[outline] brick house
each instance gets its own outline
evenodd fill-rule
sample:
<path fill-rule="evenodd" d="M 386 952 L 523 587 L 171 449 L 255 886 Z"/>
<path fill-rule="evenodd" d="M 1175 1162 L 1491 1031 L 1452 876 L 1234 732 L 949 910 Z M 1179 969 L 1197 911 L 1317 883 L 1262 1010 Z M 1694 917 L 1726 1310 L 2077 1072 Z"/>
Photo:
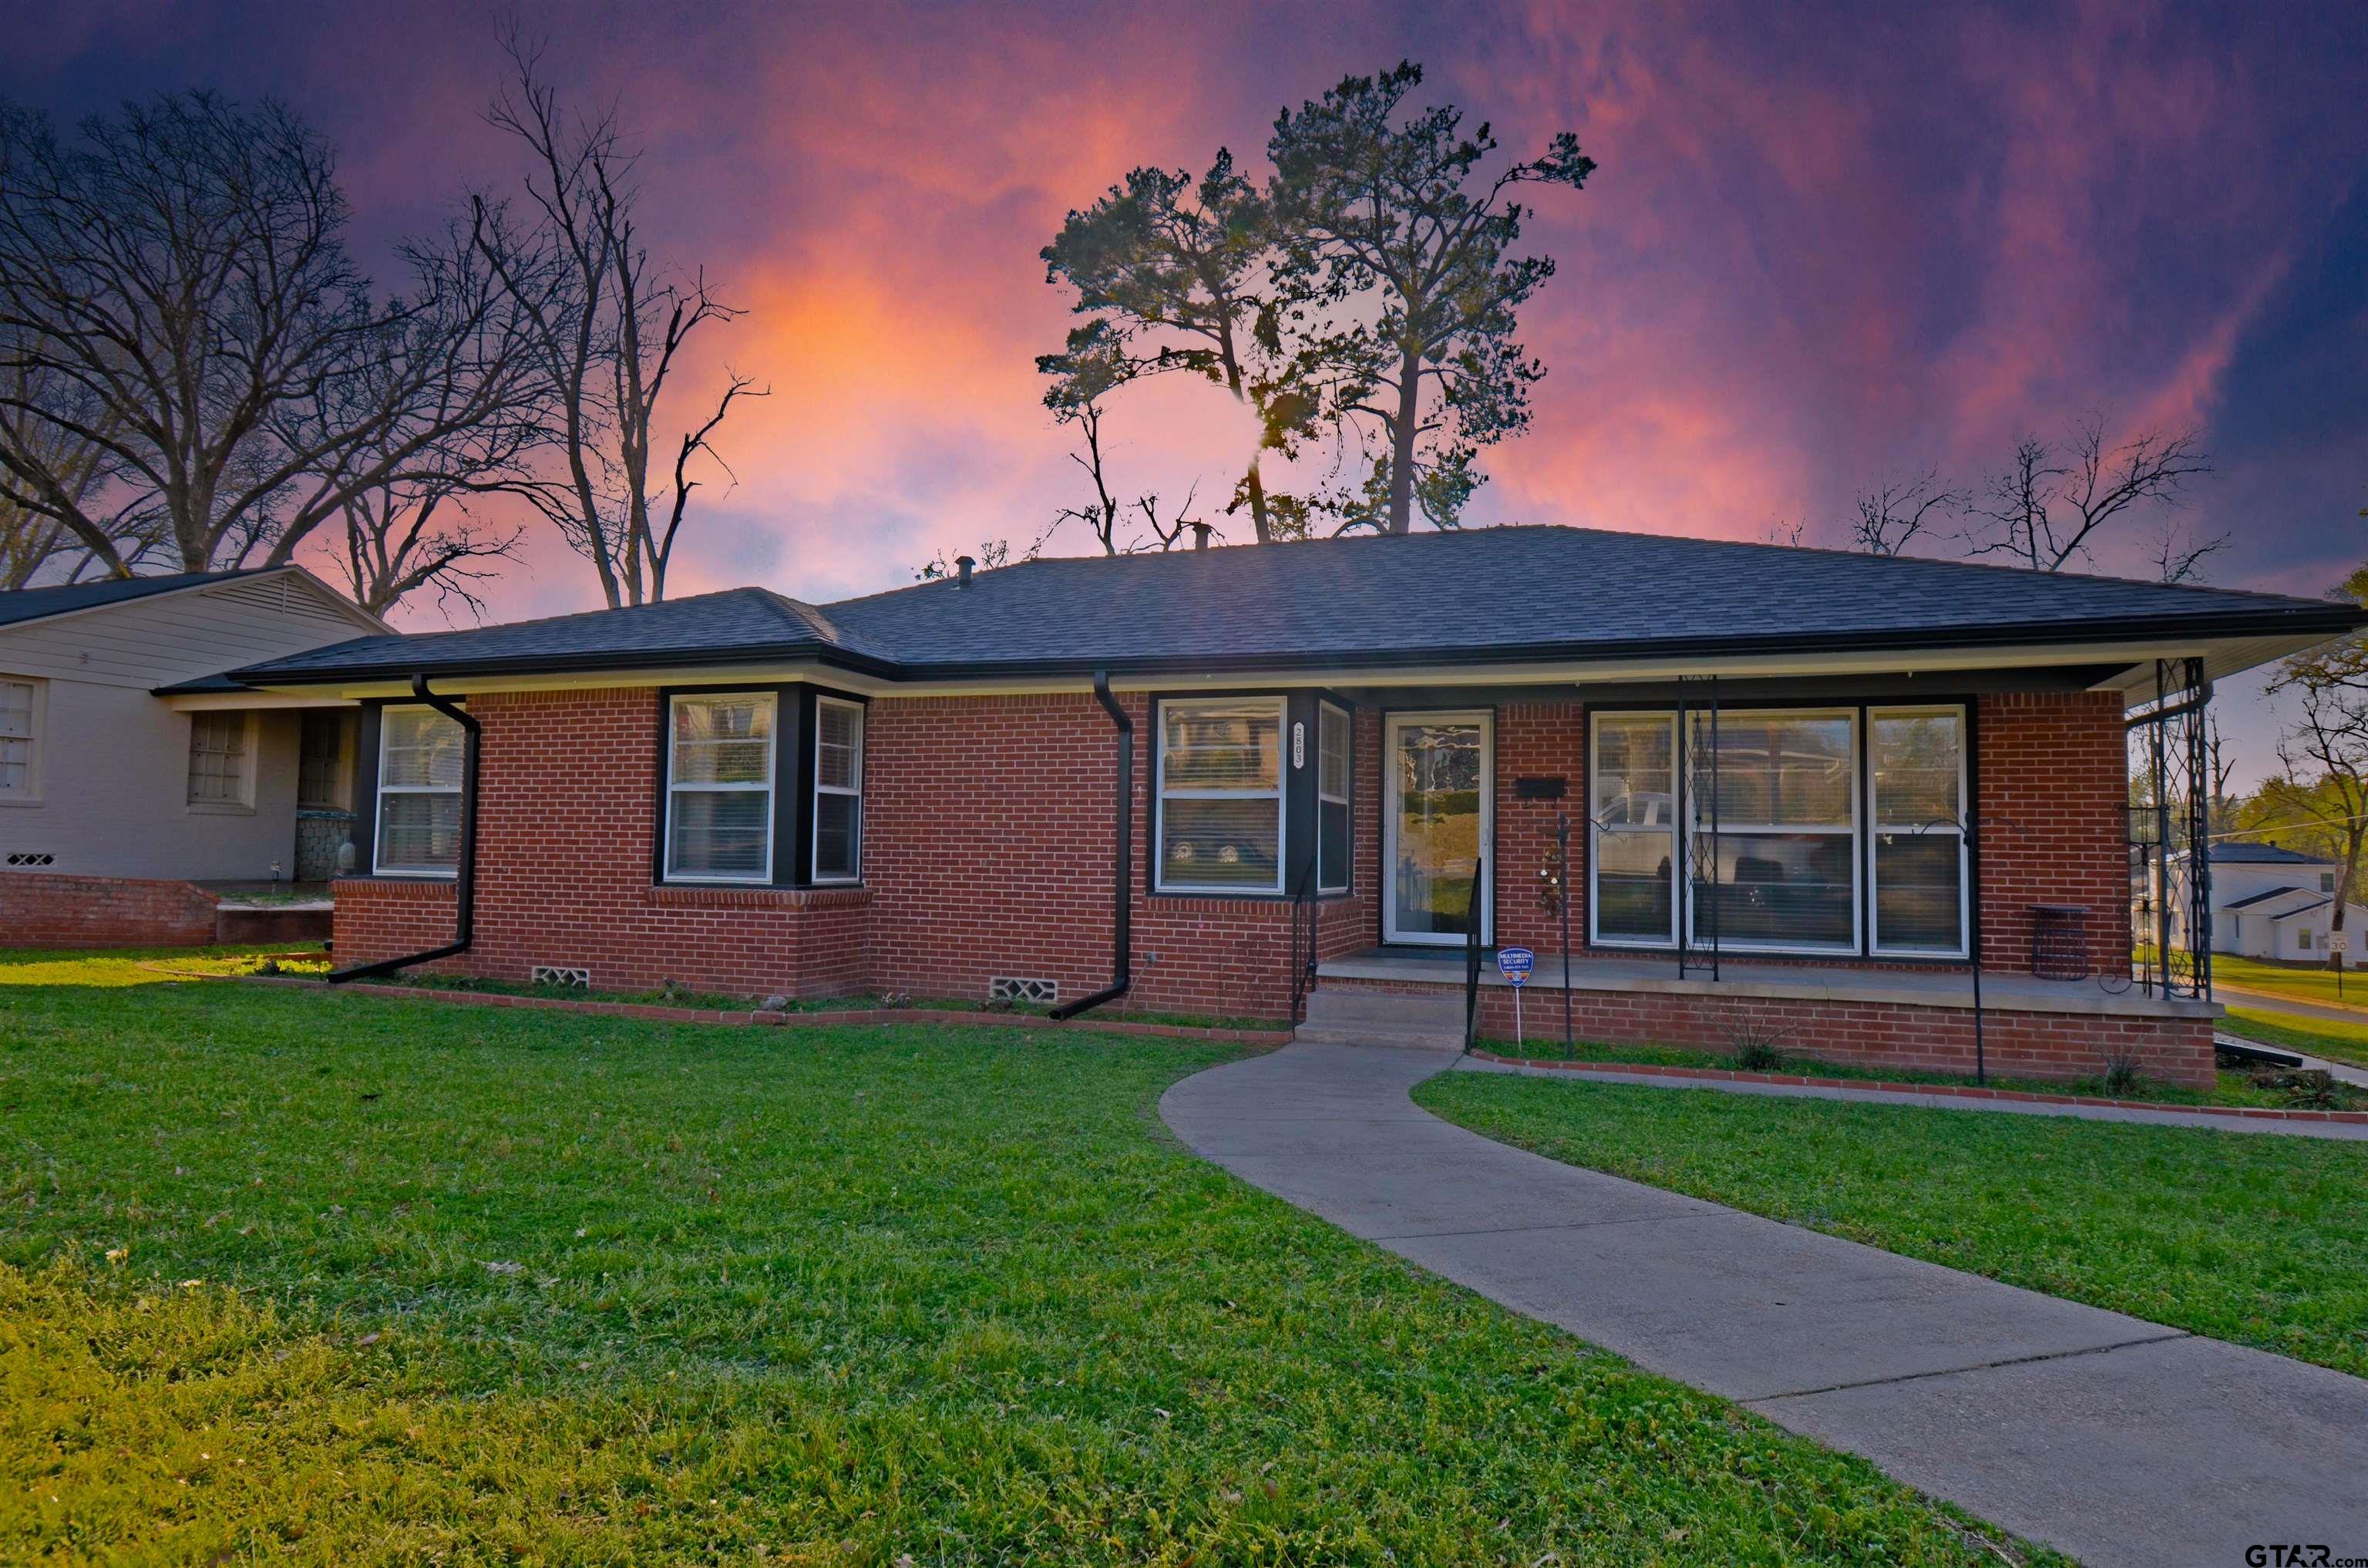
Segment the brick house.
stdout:
<path fill-rule="evenodd" d="M 2171 1077 L 2208 1078 L 2211 1006 L 2133 987 L 2124 716 L 2154 697 L 2167 660 L 2216 678 L 2357 628 L 2368 616 L 2336 603 L 1952 563 L 1560 528 L 1504 528 L 1100 559 L 1044 560 L 820 607 L 757 588 L 465 631 L 364 638 L 232 671 L 249 687 L 358 701 L 361 875 L 336 884 L 336 954 L 352 968 L 414 958 L 448 971 L 517 980 L 552 971 L 598 988 L 1042 1000 L 1201 1015 L 1290 1017 L 1310 973 L 1318 991 L 1463 995 L 1469 940 L 1535 949 L 1529 1018 L 1560 1015 L 1565 889 L 1572 1010 L 1583 1038 L 1718 1045 L 1744 1021 L 1830 1057 L 1954 1070 L 1973 1058 L 1967 981 L 1979 955 L 1991 1069 L 2067 1076 L 2126 1050 Z M 2068 924 L 2079 979 L 2032 978 L 2033 920 Z M 1481 1032 L 1510 1033 L 1511 994 L 1489 975 Z"/>

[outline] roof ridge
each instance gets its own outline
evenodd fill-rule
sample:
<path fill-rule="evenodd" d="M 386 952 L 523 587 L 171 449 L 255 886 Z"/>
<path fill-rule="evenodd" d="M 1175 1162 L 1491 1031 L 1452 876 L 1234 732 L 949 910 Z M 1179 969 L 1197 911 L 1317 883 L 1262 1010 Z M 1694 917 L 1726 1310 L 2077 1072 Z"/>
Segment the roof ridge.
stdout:
<path fill-rule="evenodd" d="M 1228 552 L 1251 548 L 1262 552 L 1324 546 L 1371 547 L 1386 542 L 1401 545 L 1444 543 L 1448 539 L 1518 533 L 1557 533 L 1623 540 L 1644 540 L 1722 551 L 1781 552 L 1785 558 L 1810 555 L 1866 562 L 1879 570 L 1892 562 L 2013 575 L 2026 579 L 2097 583 L 2217 598 L 2242 597 L 2285 605 L 2348 603 L 2341 598 L 2197 583 L 2166 583 L 2099 572 L 2048 571 L 1994 561 L 1914 555 L 1887 555 L 1828 546 L 1793 545 L 1681 533 L 1554 523 L 1503 523 L 1464 528 L 1433 529 L 1399 535 L 1366 533 L 1276 540 L 1260 545 L 1222 546 Z M 1203 557 L 1212 552 L 1181 549 L 1074 555 L 1035 556 L 979 574 L 980 580 L 1053 566 Z M 954 587 L 947 579 L 931 580 L 828 602 L 820 611 Z"/>

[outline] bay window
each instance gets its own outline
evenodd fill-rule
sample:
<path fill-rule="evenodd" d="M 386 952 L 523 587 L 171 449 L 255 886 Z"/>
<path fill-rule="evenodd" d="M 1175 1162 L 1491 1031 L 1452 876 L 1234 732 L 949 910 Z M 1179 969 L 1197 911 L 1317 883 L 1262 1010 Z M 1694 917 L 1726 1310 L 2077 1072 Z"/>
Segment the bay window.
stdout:
<path fill-rule="evenodd" d="M 860 877 L 860 859 L 864 709 L 859 704 L 832 699 L 817 699 L 814 744 L 813 880 L 817 882 L 850 882 Z"/>
<path fill-rule="evenodd" d="M 1793 710 L 1739 708 L 1686 710 L 1682 736 L 1676 711 L 1599 711 L 1591 717 L 1589 940 L 1605 945 L 1689 948 L 1959 959 L 1967 953 L 1969 895 L 1963 820 L 1967 802 L 1967 716 L 1961 706 L 1854 707 Z"/>
<path fill-rule="evenodd" d="M 1284 699 L 1273 697 L 1164 701 L 1160 705 L 1156 762 L 1157 885 L 1161 891 L 1269 893 L 1283 892 L 1282 866 Z"/>
<path fill-rule="evenodd" d="M 1317 836 L 1317 892 L 1328 893 L 1349 892 L 1350 885 L 1351 833 L 1352 728 L 1349 713 L 1326 702 L 1318 704 Z"/>
<path fill-rule="evenodd" d="M 778 699 L 772 692 L 679 695 L 670 700 L 665 875 L 673 881 L 768 882 L 772 877 L 774 748 Z"/>
<path fill-rule="evenodd" d="M 456 874 L 461 836 L 464 736 L 461 724 L 432 708 L 417 705 L 389 706 L 381 712 L 374 869 L 383 874 L 450 877 Z"/>

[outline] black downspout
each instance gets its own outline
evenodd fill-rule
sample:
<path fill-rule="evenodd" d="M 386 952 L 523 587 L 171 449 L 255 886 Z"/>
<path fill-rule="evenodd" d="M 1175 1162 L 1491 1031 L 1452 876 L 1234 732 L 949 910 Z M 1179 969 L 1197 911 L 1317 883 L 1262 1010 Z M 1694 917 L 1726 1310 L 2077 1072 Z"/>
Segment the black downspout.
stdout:
<path fill-rule="evenodd" d="M 1117 730 L 1114 944 L 1112 984 L 1100 991 L 1054 1008 L 1050 1016 L 1055 1021 L 1070 1018 L 1127 994 L 1131 986 L 1132 815 L 1132 782 L 1134 729 L 1131 719 L 1111 695 L 1108 671 L 1097 671 L 1094 676 L 1094 695 L 1110 717 Z"/>
<path fill-rule="evenodd" d="M 407 967 L 462 953 L 472 947 L 473 929 L 473 888 L 480 756 L 481 723 L 459 706 L 429 690 L 425 674 L 415 674 L 412 678 L 413 697 L 462 725 L 464 735 L 461 835 L 456 872 L 456 938 L 449 944 L 417 953 L 333 971 L 326 978 L 332 985 L 388 974 Z"/>

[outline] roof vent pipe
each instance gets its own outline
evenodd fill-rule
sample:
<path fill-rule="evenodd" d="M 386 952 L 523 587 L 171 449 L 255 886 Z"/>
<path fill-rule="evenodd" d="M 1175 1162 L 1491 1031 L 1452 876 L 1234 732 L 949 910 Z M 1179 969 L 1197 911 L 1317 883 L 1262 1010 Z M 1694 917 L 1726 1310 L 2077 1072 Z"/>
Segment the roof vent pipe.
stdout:
<path fill-rule="evenodd" d="M 1194 521 L 1190 525 L 1195 531 L 1195 551 L 1203 551 L 1209 548 L 1210 537 L 1213 529 L 1213 525 L 1201 521 Z"/>
<path fill-rule="evenodd" d="M 960 588 L 968 588 L 972 585 L 973 573 L 975 562 L 972 556 L 965 554 L 955 557 L 955 564 L 957 569 L 956 586 Z"/>

